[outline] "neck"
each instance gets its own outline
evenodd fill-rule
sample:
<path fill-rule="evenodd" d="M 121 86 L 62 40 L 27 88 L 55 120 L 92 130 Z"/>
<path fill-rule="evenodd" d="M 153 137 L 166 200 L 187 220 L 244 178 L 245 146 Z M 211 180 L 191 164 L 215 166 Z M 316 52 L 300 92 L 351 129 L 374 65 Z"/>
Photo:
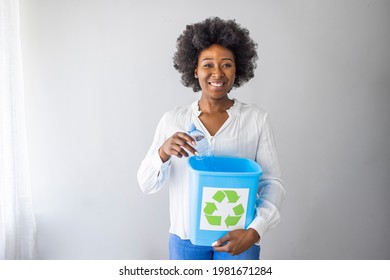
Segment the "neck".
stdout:
<path fill-rule="evenodd" d="M 206 98 L 202 95 L 201 99 L 199 101 L 198 105 L 201 112 L 205 113 L 224 112 L 228 110 L 234 103 L 234 101 L 226 96 L 226 97 L 219 99 L 214 99 Z"/>

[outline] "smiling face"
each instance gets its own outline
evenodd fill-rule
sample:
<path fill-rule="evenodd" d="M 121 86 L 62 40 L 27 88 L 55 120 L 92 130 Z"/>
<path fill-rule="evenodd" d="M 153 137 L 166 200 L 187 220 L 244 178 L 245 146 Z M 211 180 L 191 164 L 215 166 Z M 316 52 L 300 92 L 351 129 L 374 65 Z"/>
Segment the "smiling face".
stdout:
<path fill-rule="evenodd" d="M 216 44 L 214 44 L 202 51 L 199 56 L 197 66 L 195 70 L 195 74 L 198 78 L 199 83 L 202 90 L 202 95 L 209 98 L 216 99 L 220 99 L 226 97 L 228 92 L 230 91 L 234 84 L 236 69 L 235 58 L 233 52 L 226 48 Z"/>

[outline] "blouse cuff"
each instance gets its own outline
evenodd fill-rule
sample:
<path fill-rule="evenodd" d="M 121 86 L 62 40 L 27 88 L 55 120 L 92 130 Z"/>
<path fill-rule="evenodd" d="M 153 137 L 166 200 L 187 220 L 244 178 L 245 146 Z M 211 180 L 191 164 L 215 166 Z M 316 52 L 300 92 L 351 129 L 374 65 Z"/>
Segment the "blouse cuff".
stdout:
<path fill-rule="evenodd" d="M 160 175 L 159 177 L 166 172 L 169 167 L 171 163 L 171 159 L 167 160 L 166 162 L 162 162 L 162 161 L 157 151 L 152 157 L 152 163 L 153 167 L 157 170 L 160 170 L 159 175 Z"/>
<path fill-rule="evenodd" d="M 260 244 L 267 229 L 266 221 L 261 217 L 255 217 L 255 218 L 252 222 L 248 227 L 248 229 L 251 228 L 255 230 L 256 230 L 260 237 L 258 241 L 254 244 L 259 245 L 261 245 Z"/>

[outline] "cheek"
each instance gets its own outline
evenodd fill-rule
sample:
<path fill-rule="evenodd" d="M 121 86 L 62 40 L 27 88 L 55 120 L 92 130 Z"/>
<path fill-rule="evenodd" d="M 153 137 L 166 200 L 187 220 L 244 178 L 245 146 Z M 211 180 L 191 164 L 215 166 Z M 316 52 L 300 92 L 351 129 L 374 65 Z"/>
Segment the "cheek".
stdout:
<path fill-rule="evenodd" d="M 198 73 L 198 77 L 199 83 L 205 83 L 207 80 L 209 75 L 208 74 L 203 72 L 204 73 L 200 72 L 202 73 Z"/>
<path fill-rule="evenodd" d="M 234 79 L 236 75 L 236 68 L 235 68 L 231 70 L 231 74 Z"/>
<path fill-rule="evenodd" d="M 233 71 L 229 73 L 229 78 L 230 82 L 234 83 L 234 82 L 236 78 L 236 73 L 237 72 Z"/>

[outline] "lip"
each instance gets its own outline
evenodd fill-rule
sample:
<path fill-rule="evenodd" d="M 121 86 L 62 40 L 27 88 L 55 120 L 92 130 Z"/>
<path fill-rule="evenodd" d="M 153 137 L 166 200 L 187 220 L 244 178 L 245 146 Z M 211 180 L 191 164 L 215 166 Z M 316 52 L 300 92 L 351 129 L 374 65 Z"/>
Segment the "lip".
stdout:
<path fill-rule="evenodd" d="M 226 81 L 209 81 L 208 84 L 214 87 L 223 87 L 226 83 Z"/>

